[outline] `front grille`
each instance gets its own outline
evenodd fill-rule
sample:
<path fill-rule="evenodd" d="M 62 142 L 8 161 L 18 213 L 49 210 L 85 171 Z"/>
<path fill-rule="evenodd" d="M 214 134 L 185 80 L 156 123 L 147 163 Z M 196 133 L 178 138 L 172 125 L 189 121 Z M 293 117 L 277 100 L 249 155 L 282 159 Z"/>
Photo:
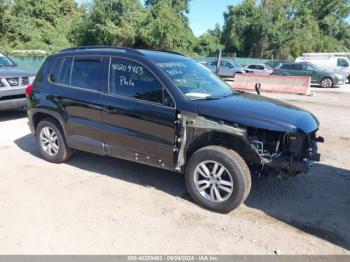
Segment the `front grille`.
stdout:
<path fill-rule="evenodd" d="M 29 77 L 22 77 L 22 78 L 21 82 L 22 86 L 25 86 L 29 85 Z"/>
<path fill-rule="evenodd" d="M 11 86 L 18 86 L 19 84 L 19 78 L 6 78 L 6 80 L 9 84 Z"/>

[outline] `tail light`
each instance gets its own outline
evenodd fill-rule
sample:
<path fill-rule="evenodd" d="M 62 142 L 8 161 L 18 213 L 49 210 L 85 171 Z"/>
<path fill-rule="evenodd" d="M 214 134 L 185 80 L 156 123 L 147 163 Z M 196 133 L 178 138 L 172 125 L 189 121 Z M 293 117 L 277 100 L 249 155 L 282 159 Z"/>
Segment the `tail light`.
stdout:
<path fill-rule="evenodd" d="M 27 87 L 25 91 L 26 98 L 27 97 L 28 97 L 32 94 L 33 90 L 33 86 L 31 85 L 27 86 Z"/>

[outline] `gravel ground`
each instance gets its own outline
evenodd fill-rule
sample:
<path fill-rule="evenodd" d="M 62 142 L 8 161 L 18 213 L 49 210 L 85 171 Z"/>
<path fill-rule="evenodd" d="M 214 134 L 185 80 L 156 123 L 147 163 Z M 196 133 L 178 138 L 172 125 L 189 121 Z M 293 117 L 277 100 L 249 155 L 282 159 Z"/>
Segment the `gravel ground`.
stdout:
<path fill-rule="evenodd" d="M 25 113 L 18 111 L 0 112 L 0 211 L 0 254 L 276 254 L 350 254 L 350 133 L 350 86 L 340 88 L 325 90 L 314 88 L 314 96 L 279 95 L 275 94 L 266 95 L 284 100 L 313 112 L 321 122 L 320 135 L 324 136 L 326 141 L 320 148 L 322 155 L 322 162 L 313 166 L 309 174 L 285 180 L 272 176 L 254 181 L 251 193 L 244 206 L 226 215 L 216 214 L 200 208 L 193 203 L 186 192 L 182 176 L 125 161 L 78 152 L 69 163 L 59 165 L 48 163 L 40 158 L 33 136 L 29 132 Z"/>

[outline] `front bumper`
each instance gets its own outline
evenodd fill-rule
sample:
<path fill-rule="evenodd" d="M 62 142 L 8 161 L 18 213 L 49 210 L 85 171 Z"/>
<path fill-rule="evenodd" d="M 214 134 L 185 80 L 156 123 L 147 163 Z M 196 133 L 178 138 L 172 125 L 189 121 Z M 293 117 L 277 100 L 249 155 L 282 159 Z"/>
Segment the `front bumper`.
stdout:
<path fill-rule="evenodd" d="M 1 87 L 0 90 L 0 111 L 9 110 L 23 107 L 27 105 L 27 100 L 25 96 L 25 86 L 20 86 L 16 87 Z"/>
<path fill-rule="evenodd" d="M 283 158 L 279 159 L 275 159 L 268 163 L 266 165 L 274 169 L 283 170 L 287 172 L 289 173 L 287 174 L 293 175 L 301 173 L 308 173 L 308 172 L 310 168 L 314 163 L 319 161 L 320 157 L 319 153 L 317 157 L 319 159 L 317 160 L 309 159 L 305 159 L 296 161 L 294 158 L 284 159 Z"/>
<path fill-rule="evenodd" d="M 0 100 L 0 111 L 3 111 L 13 109 L 21 108 L 26 106 L 27 104 L 27 100 L 24 96 L 24 98 L 19 98 L 4 100 Z"/>
<path fill-rule="evenodd" d="M 307 154 L 300 158 L 300 153 L 294 152 L 287 156 L 281 156 L 274 159 L 270 162 L 266 164 L 275 169 L 282 170 L 288 173 L 288 175 L 292 176 L 296 175 L 300 173 L 308 173 L 309 169 L 315 162 L 319 162 L 321 159 L 321 154 L 318 152 L 317 143 L 324 143 L 324 137 L 316 137 L 314 132 L 312 138 L 310 135 L 308 150 Z"/>
<path fill-rule="evenodd" d="M 344 85 L 346 83 L 345 79 L 338 79 L 334 81 L 334 85 Z"/>

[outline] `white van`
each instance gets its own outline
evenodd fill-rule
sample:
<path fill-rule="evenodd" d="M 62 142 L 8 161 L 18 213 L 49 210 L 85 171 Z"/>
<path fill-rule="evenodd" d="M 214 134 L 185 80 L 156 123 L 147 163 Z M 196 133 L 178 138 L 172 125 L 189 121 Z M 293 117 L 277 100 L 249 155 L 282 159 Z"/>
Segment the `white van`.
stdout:
<path fill-rule="evenodd" d="M 316 65 L 325 71 L 334 72 L 342 75 L 350 81 L 350 63 L 349 58 L 343 55 L 349 55 L 346 53 L 304 53 L 306 54 L 302 54 L 302 56 L 297 58 L 294 62 L 309 62 Z"/>

